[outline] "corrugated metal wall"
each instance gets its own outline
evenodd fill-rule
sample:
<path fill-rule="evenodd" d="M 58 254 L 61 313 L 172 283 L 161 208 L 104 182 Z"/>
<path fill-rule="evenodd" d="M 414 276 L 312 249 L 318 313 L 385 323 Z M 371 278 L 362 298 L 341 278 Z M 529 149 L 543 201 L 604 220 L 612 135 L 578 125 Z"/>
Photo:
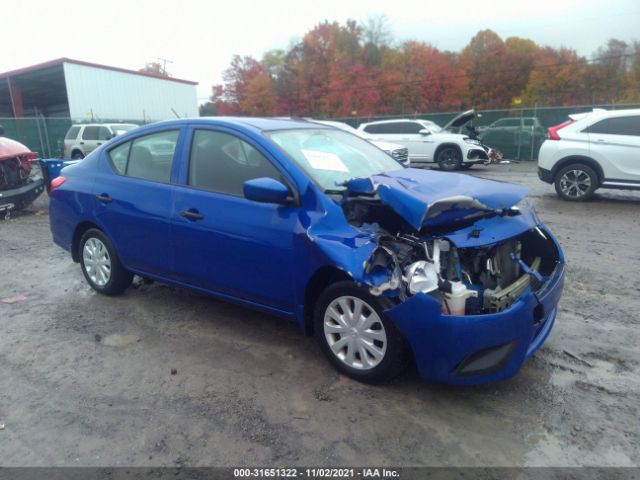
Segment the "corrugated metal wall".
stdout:
<path fill-rule="evenodd" d="M 172 108 L 182 117 L 197 117 L 198 113 L 196 86 L 189 84 L 75 64 L 65 63 L 64 68 L 70 113 L 71 118 L 75 121 L 94 119 L 140 119 L 152 121 L 175 118 Z"/>

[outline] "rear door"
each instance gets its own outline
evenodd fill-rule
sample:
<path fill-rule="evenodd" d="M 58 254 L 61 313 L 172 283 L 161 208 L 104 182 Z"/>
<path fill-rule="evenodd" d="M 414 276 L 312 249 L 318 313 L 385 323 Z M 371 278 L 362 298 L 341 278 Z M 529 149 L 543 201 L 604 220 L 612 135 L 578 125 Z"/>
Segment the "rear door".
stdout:
<path fill-rule="evenodd" d="M 86 157 L 86 155 L 97 148 L 100 128 L 99 126 L 85 126 L 82 132 L 80 142 L 79 142 L 84 153 Z"/>
<path fill-rule="evenodd" d="M 640 183 L 640 115 L 612 117 L 598 121 L 586 129 L 589 136 L 591 156 L 600 163 L 604 171 L 606 179 L 612 181 L 620 180 Z"/>
<path fill-rule="evenodd" d="M 173 250 L 170 219 L 172 210 L 174 187 L 171 183 L 173 176 L 174 159 L 181 137 L 181 129 L 175 128 L 151 133 L 117 145 L 106 152 L 94 184 L 96 216 L 110 238 L 125 265 L 137 272 L 168 278 L 172 278 Z"/>

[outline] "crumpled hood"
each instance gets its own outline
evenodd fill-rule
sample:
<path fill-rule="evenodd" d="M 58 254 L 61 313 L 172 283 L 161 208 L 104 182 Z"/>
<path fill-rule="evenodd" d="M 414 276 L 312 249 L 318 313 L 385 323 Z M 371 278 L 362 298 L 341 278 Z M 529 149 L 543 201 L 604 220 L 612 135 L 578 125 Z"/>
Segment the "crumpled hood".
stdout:
<path fill-rule="evenodd" d="M 0 137 L 0 161 L 9 159 L 14 158 L 20 156 L 24 156 L 28 158 L 35 158 L 35 153 L 31 152 L 28 147 L 14 140 L 4 137 Z"/>
<path fill-rule="evenodd" d="M 460 174 L 408 168 L 384 173 L 367 178 L 356 178 L 347 182 L 346 187 L 350 194 L 377 194 L 381 201 L 386 204 L 416 230 L 426 227 L 435 227 L 472 217 L 485 212 L 497 212 L 511 207 L 518 203 L 530 191 L 527 187 Z"/>

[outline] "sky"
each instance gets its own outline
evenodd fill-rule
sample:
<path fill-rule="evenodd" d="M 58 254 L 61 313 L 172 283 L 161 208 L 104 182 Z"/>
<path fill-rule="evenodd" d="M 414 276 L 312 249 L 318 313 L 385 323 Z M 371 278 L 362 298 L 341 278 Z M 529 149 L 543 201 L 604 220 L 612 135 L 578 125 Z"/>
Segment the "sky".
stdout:
<path fill-rule="evenodd" d="M 323 20 L 344 22 L 349 19 L 365 22 L 369 17 L 384 15 L 395 41 L 412 40 L 426 41 L 443 50 L 461 50 L 479 30 L 491 28 L 503 38 L 510 36 L 527 37 L 542 45 L 574 48 L 580 55 L 590 56 L 611 37 L 627 41 L 640 40 L 640 0 L 492 0 L 419 1 L 405 0 L 273 0 L 269 1 L 161 0 L 111 0 L 98 2 L 94 0 L 2 0 L 2 45 L 0 52 L 0 73 L 62 57 L 137 70 L 160 58 L 168 59 L 166 69 L 174 77 L 198 81 L 198 103 L 204 103 L 210 95 L 212 85 L 220 82 L 233 54 L 251 55 L 259 59 L 267 49 L 285 48 Z"/>

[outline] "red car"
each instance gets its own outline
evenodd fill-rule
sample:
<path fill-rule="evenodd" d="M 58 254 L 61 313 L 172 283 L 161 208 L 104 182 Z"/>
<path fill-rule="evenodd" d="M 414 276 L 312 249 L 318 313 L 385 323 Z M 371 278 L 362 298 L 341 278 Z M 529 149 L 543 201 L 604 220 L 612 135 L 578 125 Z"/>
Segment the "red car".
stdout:
<path fill-rule="evenodd" d="M 36 153 L 30 151 L 28 147 L 14 140 L 3 137 L 4 130 L 0 125 L 0 211 L 6 214 L 10 211 L 20 209 L 30 204 L 44 191 L 44 181 L 38 169 L 33 168 L 36 162 Z"/>

